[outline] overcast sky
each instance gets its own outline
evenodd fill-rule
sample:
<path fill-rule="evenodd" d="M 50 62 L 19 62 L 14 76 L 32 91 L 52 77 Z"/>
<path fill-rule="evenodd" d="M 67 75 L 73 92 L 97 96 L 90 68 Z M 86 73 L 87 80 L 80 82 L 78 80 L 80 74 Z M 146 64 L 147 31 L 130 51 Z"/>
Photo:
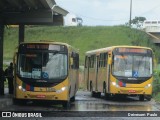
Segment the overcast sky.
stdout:
<path fill-rule="evenodd" d="M 129 21 L 130 11 L 130 0 L 55 0 L 57 4 L 58 5 L 71 13 L 76 15 L 82 18 L 83 20 L 83 25 L 93 26 L 100 25 L 107 25 L 105 26 L 111 25 L 115 25 L 124 24 Z M 132 19 L 136 17 L 134 16 L 140 16 L 144 17 L 148 20 L 160 20 L 160 0 L 132 0 Z"/>

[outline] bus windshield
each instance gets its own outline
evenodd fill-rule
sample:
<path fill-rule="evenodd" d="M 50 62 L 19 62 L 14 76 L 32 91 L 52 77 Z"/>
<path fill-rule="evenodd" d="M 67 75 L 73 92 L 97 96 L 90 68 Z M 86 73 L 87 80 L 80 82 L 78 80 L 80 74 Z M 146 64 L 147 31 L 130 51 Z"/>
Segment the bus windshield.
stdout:
<path fill-rule="evenodd" d="M 141 77 L 151 77 L 152 75 L 152 57 L 147 55 L 141 54 L 135 54 L 131 53 L 133 54 L 122 54 L 114 55 L 113 65 L 112 67 L 113 75 L 117 76 L 126 77 L 136 78 Z"/>
<path fill-rule="evenodd" d="M 44 79 L 50 81 L 54 80 L 54 79 L 58 80 L 59 79 L 64 79 L 67 75 L 67 54 L 62 53 L 58 52 L 42 52 L 43 51 L 39 52 L 23 53 L 21 53 L 19 54 L 18 61 L 18 72 L 19 76 L 23 78 L 40 79 Z"/>

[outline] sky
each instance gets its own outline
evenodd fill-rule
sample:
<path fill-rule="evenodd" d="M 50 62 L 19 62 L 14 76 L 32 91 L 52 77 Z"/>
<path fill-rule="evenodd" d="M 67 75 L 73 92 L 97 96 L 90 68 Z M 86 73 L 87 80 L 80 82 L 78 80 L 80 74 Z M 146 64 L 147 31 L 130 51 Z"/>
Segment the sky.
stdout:
<path fill-rule="evenodd" d="M 90 26 L 105 26 L 120 25 L 124 24 L 129 21 L 130 15 L 130 2 L 131 0 L 55 0 L 58 6 L 59 6 L 63 8 L 69 12 L 70 14 L 74 14 L 77 16 L 82 18 L 83 20 L 83 25 Z M 132 0 L 132 15 L 131 17 L 133 20 L 136 16 L 139 17 L 139 16 L 144 17 L 148 20 L 160 20 L 160 0 Z"/>

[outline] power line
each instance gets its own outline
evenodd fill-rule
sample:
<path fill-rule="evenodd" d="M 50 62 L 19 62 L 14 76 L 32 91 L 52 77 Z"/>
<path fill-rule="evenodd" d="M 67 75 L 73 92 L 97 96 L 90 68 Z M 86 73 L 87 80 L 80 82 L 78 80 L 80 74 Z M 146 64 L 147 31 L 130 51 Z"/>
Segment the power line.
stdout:
<path fill-rule="evenodd" d="M 145 12 L 140 14 L 139 16 L 141 16 L 150 12 L 154 10 L 155 9 L 159 8 L 160 6 L 160 4 L 156 6 Z"/>

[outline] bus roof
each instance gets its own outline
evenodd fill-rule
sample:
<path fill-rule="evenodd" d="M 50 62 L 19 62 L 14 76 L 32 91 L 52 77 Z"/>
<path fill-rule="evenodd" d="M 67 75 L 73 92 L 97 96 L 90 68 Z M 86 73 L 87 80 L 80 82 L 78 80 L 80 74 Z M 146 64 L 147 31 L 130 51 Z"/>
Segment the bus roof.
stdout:
<path fill-rule="evenodd" d="M 35 43 L 36 45 L 36 43 L 49 44 L 58 44 L 62 45 L 71 46 L 69 44 L 61 42 L 50 41 L 44 40 L 41 40 L 39 41 L 26 42 L 23 42 L 19 44 L 24 44 Z"/>
<path fill-rule="evenodd" d="M 84 54 L 89 55 L 90 55 L 102 53 L 111 51 L 115 48 L 123 47 L 130 48 L 140 48 L 153 50 L 152 49 L 148 47 L 136 46 L 132 46 L 122 45 L 120 46 L 112 46 L 104 48 L 97 49 L 88 51 Z"/>
<path fill-rule="evenodd" d="M 19 43 L 21 44 L 26 44 L 33 43 L 37 44 L 35 43 L 46 44 L 53 44 L 64 45 L 68 47 L 68 48 L 72 48 L 74 51 L 79 52 L 79 50 L 78 50 L 72 46 L 66 43 L 61 42 L 57 42 L 50 40 L 41 40 L 39 41 L 26 42 Z"/>

